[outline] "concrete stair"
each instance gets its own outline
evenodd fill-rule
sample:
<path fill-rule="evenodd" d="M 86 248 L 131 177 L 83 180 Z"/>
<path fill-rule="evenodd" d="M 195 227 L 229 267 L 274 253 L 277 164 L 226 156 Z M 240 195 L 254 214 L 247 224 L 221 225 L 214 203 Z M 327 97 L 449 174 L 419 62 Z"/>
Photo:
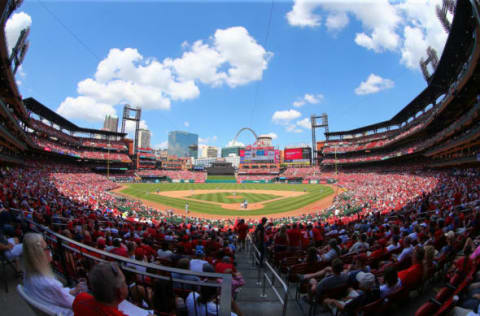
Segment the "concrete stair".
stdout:
<path fill-rule="evenodd" d="M 237 270 L 241 271 L 246 283 L 241 289 L 237 296 L 236 301 L 244 316 L 281 316 L 283 311 L 283 306 L 267 281 L 266 283 L 265 296 L 263 296 L 262 283 L 257 284 L 258 276 L 257 266 L 252 266 L 249 253 L 246 251 L 236 253 Z M 295 300 L 295 286 L 293 283 L 289 289 L 289 296 L 286 313 L 287 316 L 302 315 L 301 311 Z M 277 280 L 275 287 L 283 299 L 284 291 Z M 308 312 L 308 306 L 304 303 L 305 312 Z M 270 278 L 271 273 L 267 274 Z M 263 273 L 261 280 L 263 282 Z M 287 281 L 283 278 L 285 282 Z"/>

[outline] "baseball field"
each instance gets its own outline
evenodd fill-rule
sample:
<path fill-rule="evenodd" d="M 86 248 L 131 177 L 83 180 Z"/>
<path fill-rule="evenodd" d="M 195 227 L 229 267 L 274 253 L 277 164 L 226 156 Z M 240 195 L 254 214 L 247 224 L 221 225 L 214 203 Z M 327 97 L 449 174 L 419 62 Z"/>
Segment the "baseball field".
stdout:
<path fill-rule="evenodd" d="M 114 192 L 121 195 L 141 200 L 150 206 L 163 210 L 171 210 L 184 216 L 188 207 L 189 215 L 208 218 L 258 217 L 265 215 L 272 217 L 279 217 L 296 215 L 321 211 L 330 205 L 333 198 L 334 188 L 327 185 L 313 184 L 267 184 L 255 183 L 247 184 L 225 183 L 167 183 L 155 184 L 138 183 L 134 184 L 125 184 Z"/>

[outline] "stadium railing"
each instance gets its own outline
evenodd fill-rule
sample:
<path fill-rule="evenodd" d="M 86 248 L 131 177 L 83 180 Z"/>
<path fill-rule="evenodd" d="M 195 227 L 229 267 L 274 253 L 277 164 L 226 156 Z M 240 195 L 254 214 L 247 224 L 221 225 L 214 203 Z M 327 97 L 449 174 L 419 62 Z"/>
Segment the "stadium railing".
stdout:
<path fill-rule="evenodd" d="M 283 306 L 282 311 L 282 316 L 286 315 L 288 299 L 288 287 L 282 279 L 268 262 L 265 258 L 261 263 L 261 253 L 255 245 L 249 234 L 247 237 L 247 248 L 249 252 L 251 261 L 253 266 L 257 265 L 257 285 L 262 285 L 261 297 L 267 297 L 266 292 L 267 282 L 270 287 L 280 302 Z M 280 290 L 283 290 L 284 293 L 280 293 L 276 286 L 276 281 L 280 286 Z M 268 273 L 272 274 L 269 278 Z"/>
<path fill-rule="evenodd" d="M 223 316 L 231 316 L 231 300 L 232 278 L 231 274 L 210 273 L 204 272 L 197 272 L 164 266 L 156 264 L 139 261 L 116 255 L 78 242 L 59 234 L 44 226 L 24 217 L 24 212 L 20 210 L 10 209 L 19 213 L 21 220 L 28 224 L 31 230 L 42 234 L 47 243 L 51 247 L 53 258 L 59 258 L 64 277 L 68 285 L 74 284 L 72 278 L 68 273 L 67 258 L 70 255 L 80 257 L 75 262 L 76 265 L 82 259 L 87 258 L 95 263 L 99 262 L 112 261 L 117 262 L 122 270 L 154 279 L 167 280 L 173 287 L 173 282 L 182 284 L 186 284 L 196 286 L 207 286 L 220 288 L 220 303 L 218 309 L 218 315 Z M 207 281 L 195 281 L 173 278 L 171 273 L 196 276 Z M 218 283 L 210 280 L 222 278 L 222 282 Z M 134 268 L 133 267 L 145 268 L 145 272 Z M 146 272 L 154 270 L 156 273 Z"/>

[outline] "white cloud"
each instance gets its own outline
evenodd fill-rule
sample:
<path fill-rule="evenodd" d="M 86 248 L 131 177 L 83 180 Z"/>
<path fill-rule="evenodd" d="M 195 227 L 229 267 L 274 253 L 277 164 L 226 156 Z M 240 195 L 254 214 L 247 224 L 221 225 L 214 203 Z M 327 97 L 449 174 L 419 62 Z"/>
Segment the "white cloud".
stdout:
<path fill-rule="evenodd" d="M 268 136 L 272 138 L 272 140 L 277 139 L 278 135 L 276 133 L 272 132 L 270 132 L 272 133 L 264 134 L 264 136 Z"/>
<path fill-rule="evenodd" d="M 227 147 L 238 146 L 245 146 L 245 144 L 241 142 L 237 141 L 233 142 L 235 141 L 231 140 L 227 143 L 226 147 L 227 145 Z"/>
<path fill-rule="evenodd" d="M 106 115 L 116 115 L 115 109 L 110 104 L 100 103 L 93 98 L 84 96 L 79 97 L 75 98 L 68 97 L 62 102 L 57 110 L 57 113 L 67 118 L 73 118 L 82 120 L 86 121 L 95 122 L 103 121 Z"/>
<path fill-rule="evenodd" d="M 267 69 L 268 62 L 274 53 L 268 52 L 252 38 L 244 27 L 238 26 L 225 29 L 217 29 L 212 39 L 212 44 L 208 44 L 201 40 L 196 41 L 191 45 L 191 49 L 183 54 L 181 58 L 173 59 L 166 59 L 164 63 L 174 69 L 181 79 L 194 80 L 213 86 L 219 86 L 226 83 L 231 87 L 247 84 L 252 81 L 257 81 L 262 79 L 263 71 Z"/>
<path fill-rule="evenodd" d="M 93 78 L 88 78 L 79 82 L 77 87 L 78 97 L 67 97 L 61 106 L 63 113 L 68 113 L 70 119 L 87 117 L 92 121 L 100 121 L 100 115 L 86 115 L 78 113 L 74 108 L 66 109 L 74 106 L 87 98 L 93 109 L 97 106 L 112 109 L 117 105 L 126 103 L 146 109 L 154 109 L 167 110 L 171 108 L 171 101 L 196 99 L 200 93 L 198 83 L 208 84 L 214 87 L 226 84 L 232 87 L 238 86 L 262 79 L 263 71 L 267 69 L 269 59 L 273 56 L 272 52 L 267 52 L 248 32 L 244 27 L 233 27 L 225 29 L 219 29 L 206 41 L 198 40 L 191 46 L 184 42 L 181 46 L 185 51 L 180 58 L 166 58 L 162 61 L 142 56 L 136 48 L 128 48 L 122 49 L 114 48 L 109 51 L 108 56 L 99 63 Z"/>
<path fill-rule="evenodd" d="M 303 132 L 303 130 L 299 128 L 294 124 L 290 124 L 286 126 L 285 130 L 288 132 L 295 133 L 299 133 Z"/>
<path fill-rule="evenodd" d="M 310 118 L 306 117 L 308 118 L 305 118 L 296 122 L 296 125 L 302 127 L 306 129 L 311 129 L 311 122 Z"/>
<path fill-rule="evenodd" d="M 128 120 L 127 122 L 126 120 L 125 131 L 125 132 L 129 134 L 129 135 L 133 135 L 133 134 L 135 131 L 136 125 L 134 121 L 132 121 Z M 145 120 L 140 120 L 139 128 L 142 129 L 148 129 L 148 126 Z"/>
<path fill-rule="evenodd" d="M 153 146 L 154 149 L 167 149 L 168 147 L 168 141 L 164 141 L 158 144 Z"/>
<path fill-rule="evenodd" d="M 321 94 L 314 95 L 310 94 L 305 94 L 304 98 L 308 103 L 315 104 L 320 103 L 324 98 L 325 97 Z"/>
<path fill-rule="evenodd" d="M 287 18 L 291 26 L 307 27 L 319 27 L 324 16 L 326 17 L 325 27 L 332 33 L 337 33 L 347 26 L 351 16 L 361 23 L 362 31 L 356 34 L 354 40 L 356 44 L 378 53 L 386 51 L 398 52 L 401 57 L 400 63 L 411 69 L 419 69 L 418 64 L 420 58 L 426 55 L 425 49 L 430 46 L 437 50 L 439 57 L 441 54 L 448 35 L 444 30 L 436 15 L 436 4 L 442 6 L 442 0 L 406 0 L 400 1 L 378 0 L 351 0 L 347 1 L 339 0 L 295 0 L 291 11 L 287 13 Z M 451 14 L 447 17 L 451 20 Z"/>
<path fill-rule="evenodd" d="M 204 138 L 199 137 L 199 144 L 206 144 L 204 145 L 214 143 L 217 141 L 218 137 L 216 136 L 212 136 L 210 137 L 211 136 Z"/>
<path fill-rule="evenodd" d="M 305 104 L 305 100 L 301 99 L 303 100 L 298 100 L 293 102 L 293 106 L 296 107 L 300 107 L 304 105 Z"/>
<path fill-rule="evenodd" d="M 187 121 L 185 121 L 184 124 L 185 127 L 189 127 L 190 125 L 191 124 Z"/>
<path fill-rule="evenodd" d="M 5 32 L 6 36 L 8 53 L 10 54 L 11 51 L 15 45 L 19 37 L 22 30 L 27 28 L 31 26 L 32 20 L 30 16 L 24 12 L 19 12 L 13 14 L 7 21 L 5 27 Z"/>
<path fill-rule="evenodd" d="M 281 125 L 287 124 L 292 120 L 300 117 L 301 113 L 295 110 L 291 109 L 289 110 L 281 111 L 277 111 L 273 114 L 272 119 L 273 122 L 277 124 L 283 124 Z"/>
<path fill-rule="evenodd" d="M 401 50 L 401 63 L 411 69 L 419 69 L 419 62 L 421 58 L 426 56 L 426 49 L 429 45 L 436 50 L 440 57 L 448 35 L 444 30 L 436 15 L 435 5 L 442 6 L 442 0 L 436 0 L 423 1 L 413 0 L 407 0 L 398 6 L 399 10 L 405 14 L 409 23 L 405 25 L 403 30 L 404 40 Z M 451 20 L 450 13 L 447 17 Z"/>
<path fill-rule="evenodd" d="M 326 24 L 328 30 L 332 32 L 335 32 L 341 30 L 349 23 L 349 19 L 347 14 L 344 12 L 334 12 L 327 17 Z"/>
<path fill-rule="evenodd" d="M 368 94 L 377 93 L 383 90 L 389 89 L 394 87 L 394 83 L 393 81 L 389 79 L 385 79 L 372 73 L 367 79 L 366 81 L 362 81 L 359 86 L 355 89 L 355 94 L 360 95 L 364 95 Z"/>
<path fill-rule="evenodd" d="M 297 100 L 293 102 L 293 106 L 296 107 L 300 107 L 306 104 L 306 103 L 313 104 L 317 104 L 323 101 L 324 97 L 322 94 L 308 94 L 308 93 L 304 95 L 304 96 Z"/>
<path fill-rule="evenodd" d="M 305 27 L 314 27 L 319 26 L 321 21 L 321 17 L 313 12 L 318 6 L 318 1 L 314 1 L 294 0 L 294 4 L 292 10 L 287 13 L 287 19 L 290 25 L 294 26 Z"/>

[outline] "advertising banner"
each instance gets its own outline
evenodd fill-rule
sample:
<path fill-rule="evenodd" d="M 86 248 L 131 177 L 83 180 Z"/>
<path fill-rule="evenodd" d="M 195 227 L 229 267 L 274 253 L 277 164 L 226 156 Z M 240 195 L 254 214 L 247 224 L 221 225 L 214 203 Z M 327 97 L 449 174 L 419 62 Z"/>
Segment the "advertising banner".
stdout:
<path fill-rule="evenodd" d="M 293 160 L 302 159 L 302 148 L 295 148 L 293 149 L 285 149 L 284 158 L 286 160 Z"/>

